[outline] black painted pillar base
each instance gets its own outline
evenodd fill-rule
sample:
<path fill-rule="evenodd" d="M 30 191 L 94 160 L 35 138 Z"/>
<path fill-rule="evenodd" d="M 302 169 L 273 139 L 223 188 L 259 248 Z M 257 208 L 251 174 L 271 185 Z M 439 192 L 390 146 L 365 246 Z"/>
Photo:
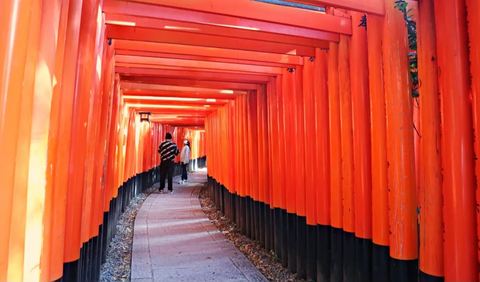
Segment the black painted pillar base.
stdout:
<path fill-rule="evenodd" d="M 214 205 L 215 203 L 216 209 L 218 209 L 218 205 L 217 200 L 218 196 L 217 195 L 216 182 L 215 178 L 212 178 L 212 189 L 211 187 L 212 194 L 212 198 Z"/>
<path fill-rule="evenodd" d="M 223 184 L 219 184 L 220 188 L 221 195 L 220 196 L 220 210 L 222 214 L 225 214 L 225 194 L 227 190 Z"/>
<path fill-rule="evenodd" d="M 309 281 L 315 281 L 317 277 L 317 225 L 308 225 L 307 223 L 306 230 L 306 241 L 307 245 L 306 256 L 306 279 Z"/>
<path fill-rule="evenodd" d="M 214 184 L 215 192 L 215 202 L 216 208 L 217 210 L 221 210 L 220 203 L 220 196 L 221 194 L 220 187 L 219 183 L 218 183 L 215 178 L 215 186 Z"/>
<path fill-rule="evenodd" d="M 355 278 L 357 282 L 368 281 L 372 280 L 371 262 L 372 262 L 372 239 L 366 239 L 355 237 L 355 263 L 356 273 Z"/>
<path fill-rule="evenodd" d="M 273 231 L 274 237 L 274 251 L 278 259 L 281 261 L 281 257 L 283 256 L 282 251 L 282 209 L 278 208 L 274 208 L 274 217 L 273 215 L 274 223 L 274 233 Z"/>
<path fill-rule="evenodd" d="M 222 185 L 223 190 L 224 188 L 224 211 L 223 213 L 225 217 L 230 218 L 231 218 L 231 214 L 230 211 L 231 207 L 230 200 L 230 192 Z"/>
<path fill-rule="evenodd" d="M 258 239 L 261 245 L 264 246 L 265 246 L 265 234 L 266 230 L 265 215 L 265 204 L 262 202 L 257 202 L 257 208 L 259 220 L 258 222 L 259 226 L 258 227 L 259 231 L 258 235 L 259 237 Z"/>
<path fill-rule="evenodd" d="M 241 211 L 240 209 L 241 205 L 240 196 L 237 195 L 239 194 L 235 194 L 234 196 L 235 200 L 235 222 L 236 226 L 240 229 L 241 225 Z"/>
<path fill-rule="evenodd" d="M 255 209 L 255 202 L 253 198 L 249 197 L 250 207 L 250 220 L 249 218 L 251 234 L 250 236 L 253 240 L 257 240 L 256 235 L 255 222 L 256 218 Z"/>
<path fill-rule="evenodd" d="M 343 282 L 343 230 L 339 228 L 332 227 L 331 240 L 331 277 L 330 282 Z"/>
<path fill-rule="evenodd" d="M 258 201 L 254 201 L 255 220 L 254 224 L 255 236 L 255 240 L 259 241 L 261 244 L 263 240 L 262 241 L 261 231 L 264 230 L 264 225 L 261 224 L 262 218 L 262 214 L 260 211 L 260 202 Z"/>
<path fill-rule="evenodd" d="M 230 219 L 234 222 L 236 219 L 236 194 L 230 193 L 230 201 L 231 205 L 230 209 L 231 213 L 231 217 Z"/>
<path fill-rule="evenodd" d="M 401 260 L 390 258 L 390 282 L 416 281 L 417 281 L 418 277 L 418 260 Z"/>
<path fill-rule="evenodd" d="M 343 231 L 343 267 L 344 281 L 355 281 L 355 274 L 356 270 L 355 261 L 355 233 Z"/>
<path fill-rule="evenodd" d="M 427 274 L 420 270 L 419 273 L 419 281 L 422 282 L 443 282 L 445 281 L 444 277 L 435 276 Z"/>
<path fill-rule="evenodd" d="M 281 262 L 284 267 L 288 267 L 288 251 L 289 253 L 288 246 L 288 239 L 287 235 L 288 229 L 288 222 L 287 211 L 283 209 L 282 208 L 281 223 L 281 228 L 282 232 L 281 243 L 282 253 Z"/>
<path fill-rule="evenodd" d="M 81 279 L 79 269 L 79 260 L 76 260 L 76 261 L 65 263 L 64 264 L 62 281 L 81 281 Z"/>
<path fill-rule="evenodd" d="M 250 238 L 252 237 L 251 228 L 251 215 L 252 211 L 250 198 L 251 197 L 247 196 L 243 199 L 245 199 L 245 233 L 246 231 L 245 235 Z"/>
<path fill-rule="evenodd" d="M 252 216 L 253 212 L 251 202 L 251 198 L 248 196 L 245 197 L 246 201 L 246 235 L 247 237 L 252 238 Z"/>
<path fill-rule="evenodd" d="M 331 264 L 331 258 L 333 258 L 331 254 L 331 249 L 332 245 L 331 238 L 333 230 L 331 226 L 321 225 L 317 225 L 317 257 L 316 255 L 317 263 L 317 271 L 316 282 L 330 282 Z"/>
<path fill-rule="evenodd" d="M 274 250 L 275 250 L 275 214 L 275 210 L 273 206 L 274 205 L 272 205 L 269 210 L 270 222 L 270 231 L 271 229 L 270 235 L 271 249 Z"/>
<path fill-rule="evenodd" d="M 287 213 L 287 230 L 288 252 L 288 268 L 292 273 L 296 273 L 297 271 L 297 240 L 298 242 L 297 233 L 297 218 L 296 214 L 292 213 Z"/>
<path fill-rule="evenodd" d="M 240 197 L 240 214 L 241 212 L 240 221 L 240 229 L 242 234 L 245 235 L 247 234 L 246 214 L 246 198 L 241 196 Z"/>
<path fill-rule="evenodd" d="M 390 265 L 389 246 L 384 246 L 373 244 L 372 251 L 372 282 L 386 282 L 390 281 Z"/>
<path fill-rule="evenodd" d="M 306 259 L 307 249 L 306 251 L 307 243 L 307 238 L 306 234 L 307 230 L 306 217 L 304 216 L 297 216 L 297 245 L 296 262 L 297 260 L 297 278 L 302 279 L 306 279 L 307 275 L 306 274 L 306 266 L 307 264 Z"/>
<path fill-rule="evenodd" d="M 272 250 L 272 246 L 270 238 L 271 238 L 271 233 L 272 225 L 270 219 L 270 206 L 262 203 L 262 211 L 264 219 L 263 227 L 264 231 L 264 245 L 266 250 L 268 251 Z"/>

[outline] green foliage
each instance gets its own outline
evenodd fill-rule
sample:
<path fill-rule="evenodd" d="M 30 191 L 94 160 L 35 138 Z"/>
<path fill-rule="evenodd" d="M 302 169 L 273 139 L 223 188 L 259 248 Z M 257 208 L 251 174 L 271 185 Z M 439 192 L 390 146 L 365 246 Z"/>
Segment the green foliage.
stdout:
<path fill-rule="evenodd" d="M 397 8 L 403 13 L 407 28 L 409 44 L 409 48 L 412 52 L 408 53 L 410 63 L 410 67 L 412 90 L 412 95 L 415 99 L 419 97 L 418 87 L 419 87 L 418 73 L 417 54 L 417 42 L 416 23 L 412 17 L 411 14 L 412 9 L 407 9 L 408 3 L 404 0 L 399 0 L 395 2 Z"/>

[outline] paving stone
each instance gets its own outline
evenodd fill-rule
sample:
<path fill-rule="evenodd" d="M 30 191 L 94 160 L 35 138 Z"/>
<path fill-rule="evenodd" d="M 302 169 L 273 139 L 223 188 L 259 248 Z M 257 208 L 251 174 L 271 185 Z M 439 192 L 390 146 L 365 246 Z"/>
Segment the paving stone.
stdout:
<path fill-rule="evenodd" d="M 155 281 L 203 281 L 207 282 L 214 281 L 250 281 L 241 273 L 235 269 L 227 269 L 221 268 L 207 267 L 198 272 L 194 271 L 193 269 L 183 268 L 154 270 L 154 277 Z"/>
<path fill-rule="evenodd" d="M 149 276 L 155 281 L 253 281 L 254 277 L 258 277 L 257 281 L 266 281 L 264 276 L 242 255 L 208 219 L 201 209 L 198 197 L 199 189 L 195 185 L 202 185 L 207 181 L 205 172 L 190 174 L 190 184 L 180 186 L 174 181 L 174 195 L 154 193 L 149 196 L 138 213 L 137 217 L 139 221 L 139 232 L 134 232 L 134 251 L 132 259 L 132 278 L 144 278 L 149 267 L 153 276 Z M 145 250 L 148 250 L 148 261 L 145 260 Z M 146 235 L 143 230 L 147 230 Z"/>

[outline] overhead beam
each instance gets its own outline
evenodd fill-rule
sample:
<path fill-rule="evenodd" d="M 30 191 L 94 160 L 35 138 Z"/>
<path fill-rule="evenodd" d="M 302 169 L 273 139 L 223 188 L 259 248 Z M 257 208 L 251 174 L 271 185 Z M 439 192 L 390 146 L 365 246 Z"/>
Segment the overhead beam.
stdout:
<path fill-rule="evenodd" d="M 204 101 L 207 99 L 202 99 L 199 101 L 161 101 L 153 99 L 149 96 L 139 96 L 139 98 L 146 98 L 144 99 L 133 98 L 129 97 L 125 97 L 123 98 L 125 102 L 132 103 L 145 103 L 161 105 L 181 105 L 198 106 L 202 106 L 207 105 L 211 107 L 219 107 L 223 106 L 227 103 L 228 99 L 227 101 L 218 99 L 216 102 L 210 102 Z"/>
<path fill-rule="evenodd" d="M 176 118 L 195 119 L 204 119 L 204 117 L 198 117 L 195 115 L 187 115 L 169 114 L 153 114 L 149 117 L 154 118 L 163 118 L 167 119 Z"/>
<path fill-rule="evenodd" d="M 173 119 L 155 118 L 151 117 L 149 121 L 156 122 L 172 124 L 187 125 L 185 126 L 192 125 L 203 125 L 205 121 L 205 118 L 197 119 Z"/>
<path fill-rule="evenodd" d="M 195 46 L 176 44 L 172 44 L 152 42 L 133 41 L 125 40 L 115 40 L 115 50 L 132 50 L 163 53 L 208 57 L 254 61 L 296 65 L 303 65 L 303 60 L 301 57 L 292 55 L 267 53 L 239 50 L 234 50 L 199 46 Z"/>
<path fill-rule="evenodd" d="M 156 77 L 134 76 L 125 76 L 122 75 L 119 79 L 123 82 L 131 82 L 135 83 L 139 82 L 142 83 L 177 86 L 196 87 L 214 89 L 222 89 L 245 90 L 257 90 L 258 84 L 231 82 L 204 81 L 200 80 L 190 79 L 162 78 Z"/>
<path fill-rule="evenodd" d="M 171 114 L 186 115 L 190 115 L 194 114 L 199 117 L 204 117 L 206 116 L 215 110 L 216 109 L 212 109 L 207 111 L 199 111 L 189 110 L 175 109 L 161 108 L 149 107 L 145 107 L 147 106 L 141 107 L 132 106 L 129 108 L 132 108 L 143 111 L 148 111 L 152 113 L 153 114 Z"/>
<path fill-rule="evenodd" d="M 235 99 L 238 95 L 232 94 L 227 94 L 205 93 L 182 93 L 163 91 L 149 90 L 127 89 L 123 90 L 123 95 L 132 95 L 145 96 L 168 97 L 191 98 L 208 99 L 212 99 L 231 100 Z"/>
<path fill-rule="evenodd" d="M 242 95 L 247 94 L 247 91 L 242 90 L 220 89 L 214 89 L 195 87 L 175 86 L 152 84 L 134 83 L 130 83 L 121 81 L 120 85 L 122 89 L 143 89 L 148 90 L 163 91 L 175 93 L 187 93 L 202 94 L 200 93 L 207 94 L 216 94 L 237 95 Z"/>
<path fill-rule="evenodd" d="M 224 106 L 224 104 L 212 104 L 206 103 L 202 104 L 196 103 L 181 103 L 161 102 L 161 103 L 157 101 L 145 101 L 141 100 L 140 102 L 129 100 L 128 103 L 146 103 L 157 106 L 166 106 L 164 107 L 171 106 L 175 107 L 178 106 L 193 106 L 202 107 L 206 105 L 205 109 L 210 110 L 215 110 L 220 108 Z M 148 108 L 148 106 L 144 106 L 146 107 L 137 107 L 140 108 Z M 162 110 L 165 108 L 159 108 Z"/>
<path fill-rule="evenodd" d="M 105 15 L 106 20 L 106 24 L 117 25 L 128 25 L 137 27 L 179 31 L 183 31 L 189 33 L 213 35 L 231 38 L 240 38 L 264 41 L 281 43 L 305 46 L 316 47 L 325 46 L 325 41 L 332 42 L 339 42 L 339 34 L 322 32 L 322 38 L 311 38 L 264 32 L 255 31 L 244 29 L 237 29 L 219 26 L 209 25 L 165 19 L 136 16 L 121 14 L 111 14 L 109 13 Z"/>
<path fill-rule="evenodd" d="M 384 0 L 288 0 L 288 2 L 292 2 L 312 5 L 322 7 L 327 7 L 327 6 L 365 13 L 370 14 L 381 15 L 381 16 L 385 15 L 385 4 Z"/>
<path fill-rule="evenodd" d="M 158 121 L 153 121 L 151 122 L 163 124 L 168 124 L 174 126 L 178 128 L 189 128 L 195 130 L 204 130 L 204 122 L 196 124 L 184 123 L 170 123 Z"/>
<path fill-rule="evenodd" d="M 333 16 L 311 11 L 270 5 L 246 0 L 238 1 L 224 1 L 227 5 L 228 10 L 223 10 L 218 13 L 214 13 L 190 9 L 203 4 L 209 4 L 208 1 L 176 1 L 167 0 L 162 1 L 163 6 L 153 5 L 157 1 L 137 1 L 133 2 L 127 1 L 104 0 L 103 7 L 104 13 L 131 15 L 153 18 L 157 18 L 173 20 L 185 22 L 198 23 L 240 29 L 281 34 L 327 40 L 330 35 L 324 33 L 342 34 L 351 35 L 352 31 L 352 24 L 350 19 Z M 257 6 L 252 10 L 244 12 L 245 3 Z M 239 11 L 235 12 L 236 7 L 240 7 Z M 149 2 L 152 4 L 144 3 L 138 2 Z M 274 15 L 276 11 L 279 15 Z M 251 13 L 255 14 L 253 18 Z"/>
<path fill-rule="evenodd" d="M 270 79 L 268 76 L 255 75 L 239 74 L 224 73 L 206 72 L 186 70 L 174 70 L 142 68 L 128 67 L 121 67 L 115 66 L 115 72 L 121 74 L 127 75 L 144 76 L 157 76 L 167 78 L 171 78 L 192 79 L 210 81 L 225 81 L 230 82 L 253 83 L 268 83 Z"/>
<path fill-rule="evenodd" d="M 297 66 L 293 64 L 276 63 L 272 62 L 266 62 L 246 60 L 230 59 L 221 58 L 213 57 L 209 57 L 190 55 L 184 55 L 164 53 L 157 53 L 140 51 L 130 50 L 116 50 L 116 55 L 123 55 L 145 57 L 153 57 L 160 58 L 179 59 L 184 60 L 199 61 L 216 62 L 236 64 L 244 65 L 265 66 L 287 68 L 294 68 Z"/>
<path fill-rule="evenodd" d="M 282 69 L 275 67 L 262 66 L 248 65 L 225 63 L 217 62 L 199 61 L 176 59 L 165 58 L 149 57 L 145 57 L 122 55 L 116 55 L 115 58 L 116 62 L 121 63 L 129 63 L 142 64 L 177 67 L 184 68 L 197 68 L 211 70 L 232 71 L 236 71 L 248 73 L 258 73 L 276 75 L 282 75 Z"/>
<path fill-rule="evenodd" d="M 129 26 L 107 25 L 106 30 L 106 34 L 107 38 L 143 41 L 152 42 L 161 42 L 165 43 L 189 45 L 222 48 L 234 50 L 256 51 L 269 53 L 286 54 L 304 56 L 315 56 L 315 48 L 313 47 L 271 42 L 248 39 L 236 38 L 235 39 L 212 35 L 195 34 L 177 31 L 140 28 Z M 321 48 L 328 48 L 328 41 L 322 46 L 318 46 Z"/>
<path fill-rule="evenodd" d="M 190 71 L 203 72 L 222 73 L 235 75 L 238 74 L 243 74 L 247 75 L 251 74 L 265 76 L 271 76 L 275 74 L 260 73 L 232 70 L 225 70 L 202 68 L 189 67 L 175 66 L 160 65 L 148 64 L 133 63 L 121 62 L 116 62 L 116 66 L 122 67 L 145 68 L 158 69 L 169 70 Z"/>

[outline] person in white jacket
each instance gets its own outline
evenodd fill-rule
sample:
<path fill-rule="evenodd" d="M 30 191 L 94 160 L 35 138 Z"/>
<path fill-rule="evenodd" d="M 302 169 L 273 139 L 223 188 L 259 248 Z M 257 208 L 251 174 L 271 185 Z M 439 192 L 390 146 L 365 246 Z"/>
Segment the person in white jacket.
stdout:
<path fill-rule="evenodd" d="M 179 184 L 185 184 L 187 181 L 188 176 L 187 175 L 187 166 L 189 162 L 190 158 L 190 144 L 188 140 L 186 139 L 185 138 L 183 148 L 181 152 L 180 159 L 180 161 L 182 169 L 182 173 L 181 182 L 180 180 Z"/>

